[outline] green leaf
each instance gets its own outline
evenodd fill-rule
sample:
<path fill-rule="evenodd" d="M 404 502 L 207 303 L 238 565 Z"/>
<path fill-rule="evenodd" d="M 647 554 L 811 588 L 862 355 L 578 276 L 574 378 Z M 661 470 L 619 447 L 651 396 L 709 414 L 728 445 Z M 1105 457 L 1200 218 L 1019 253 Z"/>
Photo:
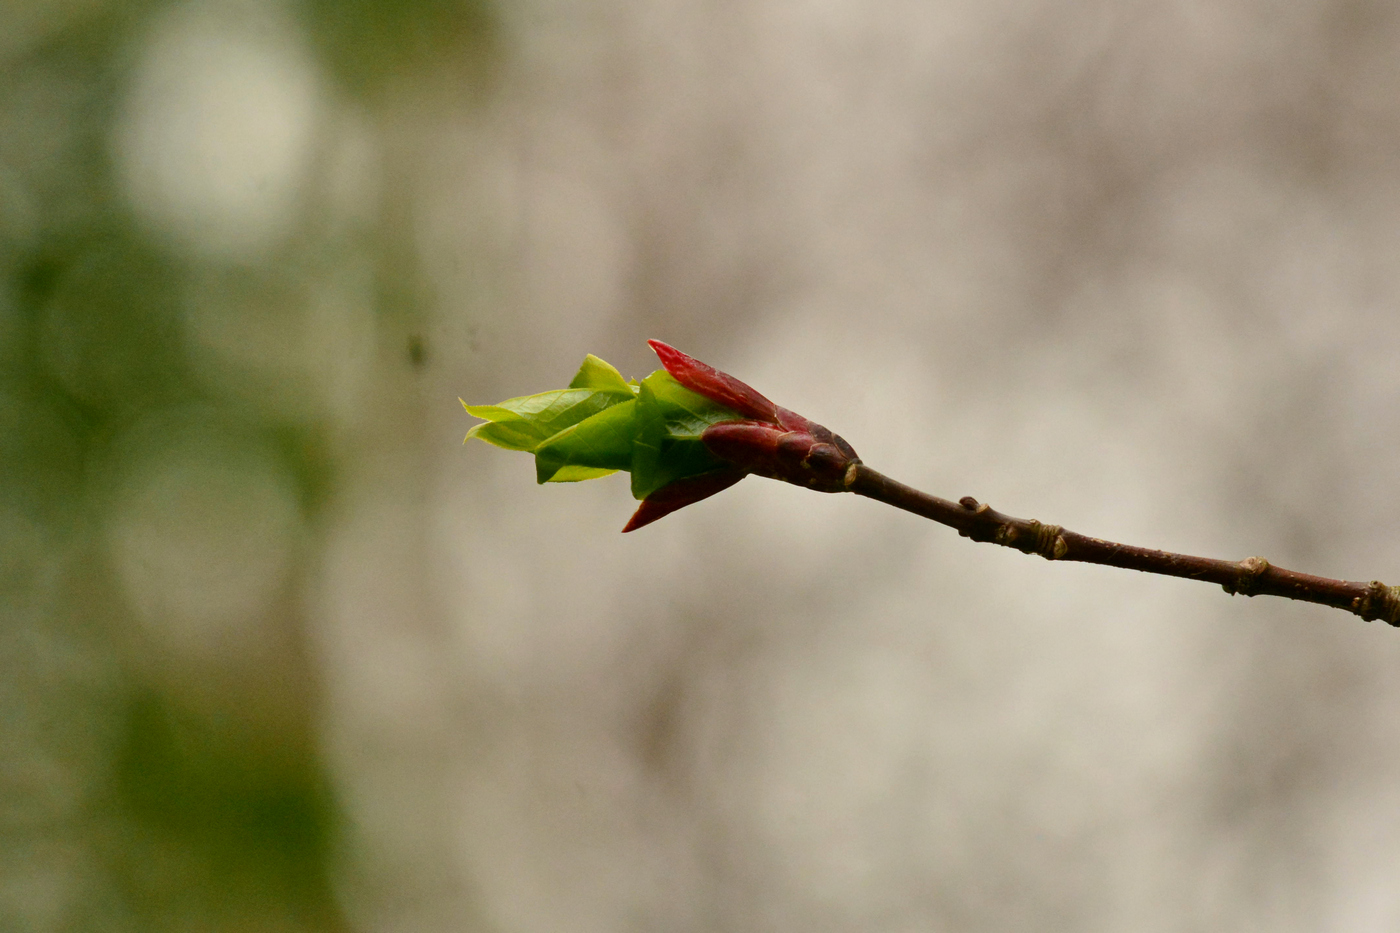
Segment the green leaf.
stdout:
<path fill-rule="evenodd" d="M 707 451 L 700 437 L 706 428 L 715 423 L 739 418 L 738 413 L 688 390 L 662 369 L 638 383 L 626 381 L 613 366 L 589 354 L 568 388 L 506 400 L 496 405 L 466 406 L 467 413 L 485 420 L 466 434 L 500 447 L 535 453 L 538 482 L 572 482 L 600 477 L 619 470 L 632 471 L 632 493 L 638 500 L 676 481 L 734 467 Z"/>
<path fill-rule="evenodd" d="M 632 447 L 636 431 L 634 422 L 636 405 L 629 392 L 628 400 L 608 408 L 560 432 L 535 448 L 538 482 L 563 482 L 584 480 L 631 467 Z"/>
<path fill-rule="evenodd" d="M 613 474 L 618 471 L 607 469 L 602 469 L 577 466 L 563 466 L 547 482 L 576 482 L 599 478 Z"/>
<path fill-rule="evenodd" d="M 622 398 L 631 398 L 636 392 L 615 367 L 592 354 L 588 354 L 575 377 L 570 383 L 569 388 L 576 389 L 584 388 L 621 394 L 626 393 Z"/>
<path fill-rule="evenodd" d="M 512 410 L 504 407 L 491 405 L 470 406 L 460 399 L 464 408 L 470 415 L 491 421 L 512 420 L 523 420 L 523 416 Z"/>
<path fill-rule="evenodd" d="M 508 449 L 531 451 L 554 435 L 609 407 L 632 399 L 631 390 L 623 383 L 625 393 L 584 388 L 559 390 L 511 399 L 492 406 L 464 406 L 470 415 L 488 420 L 492 424 L 475 426 L 468 434 L 466 440 L 474 437 Z"/>
<path fill-rule="evenodd" d="M 474 437 L 502 448 L 530 452 L 534 450 L 540 442 L 538 435 L 527 422 L 520 421 L 515 422 L 483 423 L 471 428 L 464 439 L 464 443 Z"/>
<path fill-rule="evenodd" d="M 631 490 L 634 498 L 641 499 L 677 480 L 719 470 L 731 469 L 732 465 L 709 452 L 699 437 L 709 425 L 741 417 L 734 411 L 711 401 L 685 388 L 663 370 L 658 370 L 642 381 L 636 405 L 636 422 L 631 465 Z"/>

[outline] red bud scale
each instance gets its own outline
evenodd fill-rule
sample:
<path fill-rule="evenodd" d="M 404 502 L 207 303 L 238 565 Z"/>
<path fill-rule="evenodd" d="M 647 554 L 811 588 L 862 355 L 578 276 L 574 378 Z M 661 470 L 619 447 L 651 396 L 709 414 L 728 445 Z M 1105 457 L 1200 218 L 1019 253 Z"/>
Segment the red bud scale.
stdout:
<path fill-rule="evenodd" d="M 774 403 L 740 380 L 717 370 L 660 341 L 648 341 L 669 373 L 685 388 L 747 416 L 743 419 L 711 425 L 700 437 L 708 450 L 745 471 L 826 492 L 843 492 L 849 487 L 859 457 L 845 440 L 828 429 Z"/>

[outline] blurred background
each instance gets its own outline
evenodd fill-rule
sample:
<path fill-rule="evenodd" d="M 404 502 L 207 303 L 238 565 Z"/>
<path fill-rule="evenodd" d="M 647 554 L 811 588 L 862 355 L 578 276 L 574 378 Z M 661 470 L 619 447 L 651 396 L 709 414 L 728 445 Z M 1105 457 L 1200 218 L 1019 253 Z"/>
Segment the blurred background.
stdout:
<path fill-rule="evenodd" d="M 1383 930 L 1400 928 L 1400 633 L 1322 607 L 1226 596 L 1214 587 L 1025 558 L 871 502 L 752 480 L 631 536 L 617 534 L 633 507 L 624 478 L 537 489 L 528 457 L 470 444 L 461 406 L 563 386 L 587 351 L 638 377 L 657 367 L 643 339 L 664 338 L 843 434 L 871 465 L 918 487 L 1134 543 L 1400 584 L 1400 9 L 1379 0 L 717 2 L 480 0 L 0 0 L 0 929 L 19 933 L 461 931 Z"/>

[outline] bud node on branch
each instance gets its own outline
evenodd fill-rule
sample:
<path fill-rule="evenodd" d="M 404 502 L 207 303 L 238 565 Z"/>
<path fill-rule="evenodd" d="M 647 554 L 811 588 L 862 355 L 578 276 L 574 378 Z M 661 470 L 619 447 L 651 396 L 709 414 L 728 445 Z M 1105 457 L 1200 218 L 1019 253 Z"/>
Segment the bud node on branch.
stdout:
<path fill-rule="evenodd" d="M 1222 589 L 1232 595 L 1255 596 L 1259 591 L 1260 580 L 1270 571 L 1270 564 L 1265 558 L 1255 556 L 1246 559 L 1238 563 L 1236 579 L 1222 584 Z"/>
<path fill-rule="evenodd" d="M 1365 621 L 1382 620 L 1393 626 L 1400 627 L 1400 586 L 1390 587 L 1379 581 L 1371 581 L 1366 592 L 1352 601 L 1351 610 Z"/>
<path fill-rule="evenodd" d="M 1036 552 L 1048 560 L 1057 560 L 1062 558 L 1068 553 L 1068 545 L 1063 535 L 1063 527 L 1056 525 L 1040 525 L 1037 531 L 1037 545 Z"/>

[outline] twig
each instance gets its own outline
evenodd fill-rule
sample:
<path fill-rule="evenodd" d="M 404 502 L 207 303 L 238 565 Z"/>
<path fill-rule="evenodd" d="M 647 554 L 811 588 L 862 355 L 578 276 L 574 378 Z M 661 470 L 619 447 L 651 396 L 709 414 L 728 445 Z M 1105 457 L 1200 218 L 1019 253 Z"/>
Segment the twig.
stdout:
<path fill-rule="evenodd" d="M 1270 595 L 1327 605 L 1352 612 L 1367 621 L 1379 619 L 1400 627 L 1400 587 L 1390 587 L 1376 580 L 1368 583 L 1337 580 L 1278 568 L 1259 556 L 1236 562 L 1186 555 L 1116 543 L 1068 531 L 1059 526 L 1004 515 L 968 496 L 957 503 L 921 492 L 881 474 L 862 463 L 854 463 L 847 472 L 845 486 L 850 491 L 956 528 L 960 534 L 975 541 L 994 543 L 1053 560 L 1093 563 L 1220 584 L 1227 593 L 1250 596 Z"/>
<path fill-rule="evenodd" d="M 920 492 L 866 467 L 848 443 L 830 430 L 772 402 L 750 386 L 657 340 L 648 341 L 666 369 L 629 384 L 614 367 L 589 355 L 568 389 L 508 400 L 496 406 L 467 407 L 468 413 L 486 420 L 467 433 L 499 446 L 535 452 L 538 482 L 587 478 L 623 469 L 632 471 L 632 491 L 643 502 L 623 531 L 631 531 L 723 489 L 751 473 L 826 492 L 851 491 L 951 526 L 975 541 L 991 542 L 1050 559 L 1087 562 L 1216 583 L 1232 594 L 1272 595 L 1345 609 L 1368 621 L 1380 619 L 1400 628 L 1400 587 L 1330 579 L 1275 567 L 1260 556 L 1232 562 L 1125 545 L 1067 531 L 1059 526 L 1004 515 L 968 496 L 956 503 Z"/>

